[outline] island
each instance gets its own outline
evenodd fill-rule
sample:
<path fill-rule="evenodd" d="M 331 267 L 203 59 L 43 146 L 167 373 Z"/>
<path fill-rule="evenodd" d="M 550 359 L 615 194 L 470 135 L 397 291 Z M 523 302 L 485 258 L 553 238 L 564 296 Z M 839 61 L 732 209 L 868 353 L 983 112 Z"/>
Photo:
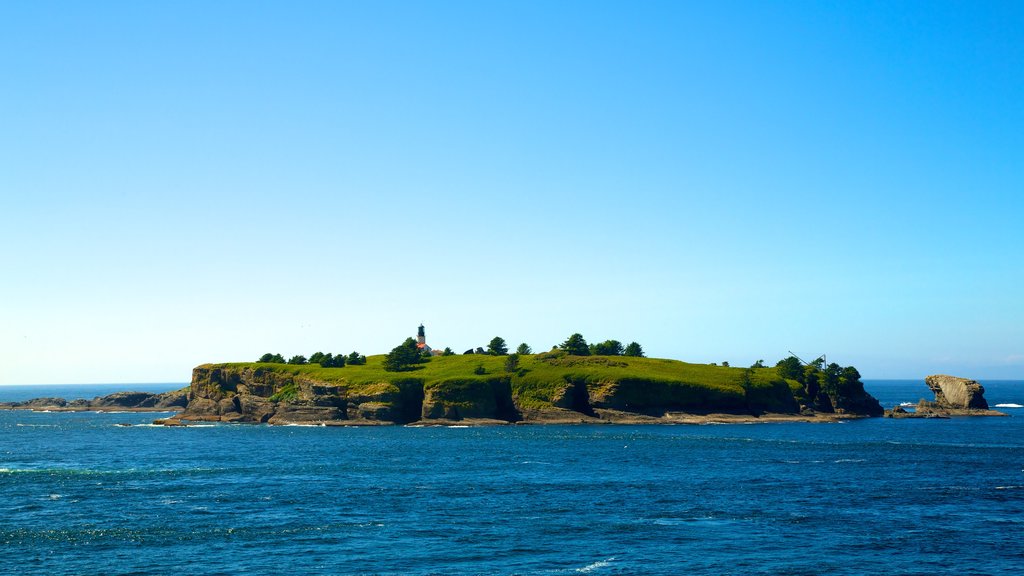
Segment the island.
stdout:
<path fill-rule="evenodd" d="M 165 423 L 200 421 L 342 425 L 410 424 L 414 425 L 542 423 L 697 423 L 701 422 L 834 421 L 841 418 L 881 416 L 884 409 L 865 391 L 859 377 L 837 376 L 830 382 L 805 382 L 781 376 L 779 367 L 737 368 L 654 358 L 617 356 L 578 356 L 556 351 L 518 356 L 513 366 L 505 356 L 483 354 L 435 356 L 400 371 L 386 370 L 387 356 L 368 356 L 365 363 L 337 368 L 269 362 L 206 364 L 194 368 L 186 408 Z"/>

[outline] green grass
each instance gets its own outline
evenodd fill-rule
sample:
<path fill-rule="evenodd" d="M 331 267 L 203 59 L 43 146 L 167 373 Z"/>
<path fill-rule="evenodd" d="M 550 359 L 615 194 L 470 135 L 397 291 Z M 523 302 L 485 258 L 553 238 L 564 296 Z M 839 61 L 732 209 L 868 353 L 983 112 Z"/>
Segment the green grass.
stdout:
<path fill-rule="evenodd" d="M 371 395 L 402 383 L 420 383 L 426 390 L 435 389 L 452 402 L 469 401 L 485 383 L 508 381 L 519 405 L 525 408 L 548 408 L 569 383 L 585 383 L 589 389 L 600 392 L 612 390 L 632 406 L 641 408 L 647 405 L 693 406 L 746 404 L 746 399 L 764 403 L 766 408 L 777 405 L 780 395 L 789 398 L 796 390 L 788 390 L 793 384 L 779 379 L 774 368 L 754 369 L 745 387 L 744 369 L 689 363 L 667 359 L 599 356 L 581 357 L 544 353 L 521 356 L 518 372 L 510 374 L 504 371 L 505 356 L 465 355 L 435 357 L 411 371 L 388 372 L 383 369 L 383 355 L 369 356 L 366 365 L 324 369 L 318 365 L 298 365 L 255 363 L 207 364 L 203 368 L 251 369 L 277 373 L 285 379 L 300 378 L 338 387 L 348 393 Z M 483 366 L 487 374 L 473 374 L 476 366 Z M 276 393 L 285 394 L 284 387 Z"/>

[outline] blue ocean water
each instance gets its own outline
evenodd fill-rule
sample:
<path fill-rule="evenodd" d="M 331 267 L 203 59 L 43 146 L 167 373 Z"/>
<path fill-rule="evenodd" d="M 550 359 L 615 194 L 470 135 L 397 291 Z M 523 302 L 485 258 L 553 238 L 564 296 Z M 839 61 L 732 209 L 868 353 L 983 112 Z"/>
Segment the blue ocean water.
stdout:
<path fill-rule="evenodd" d="M 939 420 L 853 420 L 845 423 L 676 426 L 518 426 L 479 428 L 345 428 L 220 425 L 173 428 L 146 426 L 154 414 L 0 412 L 0 541 L 5 555 L 2 572 L 14 574 L 683 574 L 1019 574 L 1024 572 L 1024 409 L 1007 408 L 1012 417 Z M 931 396 L 920 382 L 868 381 L 867 387 L 886 407 Z M 984 382 L 990 404 L 1024 404 L 1024 382 Z M 1 388 L 0 401 L 12 399 Z"/>

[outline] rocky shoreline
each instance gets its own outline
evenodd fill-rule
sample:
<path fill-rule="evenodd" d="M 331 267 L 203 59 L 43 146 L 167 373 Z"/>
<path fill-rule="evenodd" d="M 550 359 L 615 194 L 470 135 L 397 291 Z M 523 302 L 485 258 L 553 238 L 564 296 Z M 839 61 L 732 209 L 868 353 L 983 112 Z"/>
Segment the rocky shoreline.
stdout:
<path fill-rule="evenodd" d="M 21 402 L 0 402 L 0 410 L 23 410 L 57 412 L 166 412 L 184 410 L 188 403 L 188 388 L 164 393 L 132 392 L 119 392 L 89 400 L 81 399 L 68 400 L 53 397 L 37 398 Z"/>

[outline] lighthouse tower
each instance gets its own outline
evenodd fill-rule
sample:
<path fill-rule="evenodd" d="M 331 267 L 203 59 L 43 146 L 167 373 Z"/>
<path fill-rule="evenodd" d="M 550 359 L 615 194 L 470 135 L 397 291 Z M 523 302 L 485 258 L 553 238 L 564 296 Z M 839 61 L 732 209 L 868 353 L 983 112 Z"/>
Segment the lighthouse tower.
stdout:
<path fill-rule="evenodd" d="M 423 324 L 420 324 L 418 328 L 417 335 L 417 348 L 423 351 L 429 352 L 432 350 L 427 346 L 425 338 L 425 329 Z"/>

